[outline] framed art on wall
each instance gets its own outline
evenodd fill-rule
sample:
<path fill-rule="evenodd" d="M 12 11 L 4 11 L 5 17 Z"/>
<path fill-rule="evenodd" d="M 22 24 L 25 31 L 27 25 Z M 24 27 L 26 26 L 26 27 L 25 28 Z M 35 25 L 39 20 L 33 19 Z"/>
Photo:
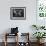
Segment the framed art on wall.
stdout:
<path fill-rule="evenodd" d="M 25 20 L 26 18 L 26 7 L 11 7 L 10 10 L 10 19 L 13 20 Z"/>
<path fill-rule="evenodd" d="M 37 0 L 37 5 L 36 3 L 37 7 L 36 5 L 37 9 L 36 7 L 37 11 L 36 20 L 36 22 L 37 25 L 41 25 L 45 26 L 46 24 L 46 0 Z"/>

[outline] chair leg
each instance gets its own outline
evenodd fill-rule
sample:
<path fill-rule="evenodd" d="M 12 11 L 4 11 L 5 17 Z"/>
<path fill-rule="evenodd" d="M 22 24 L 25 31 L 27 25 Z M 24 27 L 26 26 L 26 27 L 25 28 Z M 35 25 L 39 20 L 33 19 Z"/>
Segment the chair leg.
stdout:
<path fill-rule="evenodd" d="M 5 46 L 7 46 L 7 43 L 5 41 Z"/>
<path fill-rule="evenodd" d="M 5 41 L 5 46 L 7 46 L 7 34 L 5 34 L 5 40 L 4 43 Z"/>

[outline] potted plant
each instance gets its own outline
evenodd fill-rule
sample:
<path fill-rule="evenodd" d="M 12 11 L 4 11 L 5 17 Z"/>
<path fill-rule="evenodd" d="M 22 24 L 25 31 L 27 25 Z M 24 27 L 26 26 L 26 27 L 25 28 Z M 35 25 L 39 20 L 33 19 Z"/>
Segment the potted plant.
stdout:
<path fill-rule="evenodd" d="M 35 32 L 33 35 L 36 37 L 38 42 L 40 43 L 40 41 L 42 38 L 46 38 L 43 36 L 46 36 L 46 33 L 44 32 Z"/>

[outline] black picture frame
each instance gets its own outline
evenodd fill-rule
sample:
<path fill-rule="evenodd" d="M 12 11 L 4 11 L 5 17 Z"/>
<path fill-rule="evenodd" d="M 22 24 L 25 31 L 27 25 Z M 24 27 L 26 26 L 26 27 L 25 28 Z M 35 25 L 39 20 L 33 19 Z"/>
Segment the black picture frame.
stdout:
<path fill-rule="evenodd" d="M 11 7 L 10 10 L 10 19 L 13 20 L 25 20 L 26 18 L 26 7 Z"/>

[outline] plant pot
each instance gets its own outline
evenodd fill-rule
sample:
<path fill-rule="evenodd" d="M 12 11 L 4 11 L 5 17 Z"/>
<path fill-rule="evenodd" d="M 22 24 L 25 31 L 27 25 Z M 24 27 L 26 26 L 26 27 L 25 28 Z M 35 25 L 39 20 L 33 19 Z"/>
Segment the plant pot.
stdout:
<path fill-rule="evenodd" d="M 46 39 L 40 39 L 40 43 L 44 43 L 44 40 Z"/>
<path fill-rule="evenodd" d="M 41 44 L 42 43 L 43 43 L 45 39 L 38 39 L 37 42 Z"/>

